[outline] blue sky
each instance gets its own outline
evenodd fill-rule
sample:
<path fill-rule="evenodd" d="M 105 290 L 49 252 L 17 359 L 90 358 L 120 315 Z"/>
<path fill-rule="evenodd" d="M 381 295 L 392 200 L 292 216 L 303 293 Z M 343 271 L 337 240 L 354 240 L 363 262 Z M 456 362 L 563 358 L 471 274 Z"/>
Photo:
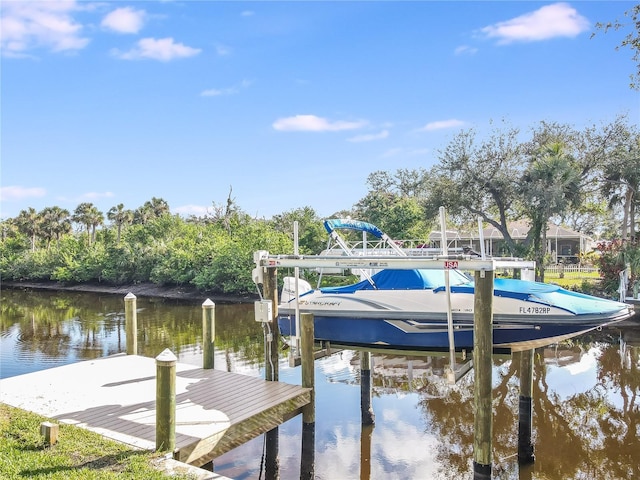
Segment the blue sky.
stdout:
<path fill-rule="evenodd" d="M 104 213 L 119 203 L 132 210 L 154 197 L 166 199 L 173 213 L 204 215 L 215 205 L 225 204 L 229 191 L 240 208 L 253 216 L 263 218 L 308 205 L 323 217 L 351 207 L 367 193 L 366 176 L 377 170 L 428 168 L 437 162 L 437 155 L 460 130 L 474 128 L 481 137 L 503 122 L 526 132 L 543 120 L 567 123 L 577 128 L 612 121 L 617 115 L 628 114 L 631 122 L 640 121 L 639 92 L 629 89 L 629 75 L 636 70 L 630 49 L 615 50 L 628 31 L 592 34 L 595 23 L 622 19 L 635 2 L 597 1 L 564 2 L 486 1 L 231 2 L 203 1 L 1 1 L 1 219 L 16 216 L 22 209 L 58 206 L 73 211 L 80 202 L 92 202 Z"/>

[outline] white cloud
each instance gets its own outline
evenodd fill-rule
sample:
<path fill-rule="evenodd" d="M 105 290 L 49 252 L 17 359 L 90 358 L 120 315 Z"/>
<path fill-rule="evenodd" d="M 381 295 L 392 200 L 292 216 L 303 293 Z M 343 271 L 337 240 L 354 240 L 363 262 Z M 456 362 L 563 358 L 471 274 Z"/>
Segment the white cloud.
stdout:
<path fill-rule="evenodd" d="M 10 201 L 21 200 L 29 198 L 36 198 L 45 196 L 46 192 L 45 188 L 35 187 L 9 186 L 4 187 L 0 187 L 0 201 Z"/>
<path fill-rule="evenodd" d="M 252 82 L 248 80 L 243 80 L 240 84 L 225 88 L 221 89 L 208 89 L 201 92 L 201 96 L 218 96 L 231 95 L 239 93 L 243 89 L 248 88 Z"/>
<path fill-rule="evenodd" d="M 426 155 L 430 152 L 427 148 L 417 149 L 392 148 L 384 152 L 381 156 L 383 158 L 388 158 L 402 155 L 407 156 L 419 156 Z"/>
<path fill-rule="evenodd" d="M 101 22 L 102 27 L 120 33 L 138 33 L 143 26 L 146 14 L 143 10 L 137 10 L 131 7 L 123 7 L 115 10 L 106 15 Z"/>
<path fill-rule="evenodd" d="M 83 27 L 72 18 L 71 13 L 79 8 L 75 1 L 37 2 L 10 2 L 4 1 L 2 5 L 2 15 L 0 19 L 0 47 L 3 56 L 14 57 L 22 57 L 29 56 L 29 51 L 36 48 L 44 48 L 56 52 L 65 52 L 79 50 L 83 48 L 89 43 L 89 39 L 81 35 Z"/>
<path fill-rule="evenodd" d="M 436 121 L 428 123 L 423 127 L 418 130 L 420 131 L 432 131 L 453 128 L 464 126 L 465 122 L 455 119 L 450 119 L 448 120 Z"/>
<path fill-rule="evenodd" d="M 391 148 L 393 149 L 389 149 L 382 154 L 382 157 L 385 158 L 393 157 L 401 154 L 403 150 L 404 149 L 398 148 Z"/>
<path fill-rule="evenodd" d="M 360 121 L 331 121 L 324 118 L 313 115 L 296 115 L 291 117 L 281 118 L 275 121 L 272 125 L 275 130 L 284 131 L 312 131 L 316 132 L 331 131 L 338 131 L 358 129 L 366 125 L 366 122 Z"/>
<path fill-rule="evenodd" d="M 109 198 L 114 197 L 113 193 L 109 191 L 105 191 L 107 192 L 88 192 L 81 195 L 78 199 L 79 201 L 88 200 L 97 200 L 103 198 Z"/>
<path fill-rule="evenodd" d="M 187 217 L 193 215 L 199 217 L 206 217 L 212 215 L 211 207 L 189 204 L 177 208 L 173 208 L 172 211 L 180 215 Z"/>
<path fill-rule="evenodd" d="M 108 191 L 103 192 L 89 192 L 81 194 L 76 196 L 70 197 L 62 195 L 56 197 L 56 201 L 66 203 L 91 202 L 98 201 L 105 198 L 111 198 L 115 196 L 112 192 Z"/>
<path fill-rule="evenodd" d="M 384 130 L 380 132 L 375 134 L 367 134 L 359 135 L 349 138 L 348 141 L 356 143 L 361 142 L 366 142 L 388 138 L 389 134 L 388 130 Z"/>
<path fill-rule="evenodd" d="M 490 38 L 496 38 L 500 44 L 507 44 L 518 41 L 527 42 L 538 41 L 558 37 L 575 37 L 589 28 L 589 21 L 567 3 L 557 3 L 544 6 L 537 10 L 506 21 L 497 23 L 483 28 L 481 32 Z"/>
<path fill-rule="evenodd" d="M 180 43 L 175 43 L 172 37 L 160 39 L 146 38 L 139 40 L 136 47 L 127 52 L 121 52 L 114 49 L 111 53 L 116 57 L 127 60 L 133 60 L 146 58 L 163 61 L 169 61 L 178 58 L 182 58 L 194 56 L 200 53 L 202 49 L 192 48 Z"/>
<path fill-rule="evenodd" d="M 468 55 L 472 55 L 478 52 L 477 48 L 466 45 L 461 45 L 454 50 L 454 54 L 457 55 L 461 55 L 465 54 Z"/>
<path fill-rule="evenodd" d="M 232 52 L 232 48 L 222 44 L 217 44 L 215 48 L 216 48 L 216 52 L 219 56 L 223 56 L 230 55 Z"/>

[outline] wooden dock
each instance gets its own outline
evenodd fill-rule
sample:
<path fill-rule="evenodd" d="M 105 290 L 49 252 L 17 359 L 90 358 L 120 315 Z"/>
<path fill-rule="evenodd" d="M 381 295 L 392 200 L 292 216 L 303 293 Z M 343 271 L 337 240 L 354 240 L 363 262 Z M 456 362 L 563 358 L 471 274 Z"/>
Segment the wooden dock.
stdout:
<path fill-rule="evenodd" d="M 133 355 L 121 354 L 95 360 L 90 360 L 0 380 L 0 402 L 36 413 L 63 423 L 76 425 L 137 448 L 155 450 L 156 404 L 156 359 Z M 174 458 L 179 461 L 199 466 L 298 415 L 311 400 L 311 389 L 279 382 L 270 382 L 259 378 L 211 369 L 203 369 L 193 365 L 178 363 L 176 367 L 176 447 Z"/>

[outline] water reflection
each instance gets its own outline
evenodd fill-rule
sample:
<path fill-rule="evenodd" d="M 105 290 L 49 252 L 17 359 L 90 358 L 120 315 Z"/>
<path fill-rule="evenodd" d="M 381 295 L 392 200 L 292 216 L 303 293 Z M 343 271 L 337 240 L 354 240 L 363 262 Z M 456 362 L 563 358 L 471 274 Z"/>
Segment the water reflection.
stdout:
<path fill-rule="evenodd" d="M 359 353 L 346 350 L 316 362 L 316 413 L 313 466 L 302 455 L 302 422 L 299 416 L 283 424 L 277 431 L 277 475 L 283 480 L 300 478 L 302 469 L 314 469 L 315 479 L 448 479 L 469 478 L 472 469 L 473 449 L 473 374 L 468 374 L 452 387 L 443 378 L 447 357 L 372 354 L 372 398 L 375 426 L 361 427 Z M 509 356 L 494 356 L 493 370 L 493 451 L 494 479 L 640 479 L 640 336 L 638 328 L 579 337 L 574 343 L 535 351 L 533 379 L 533 442 L 536 463 L 523 469 L 518 466 L 518 418 L 520 362 Z M 2 378 L 73 362 L 125 351 L 123 296 L 7 290 L 2 292 L 0 327 Z M 168 347 L 184 362 L 201 364 L 201 303 L 138 298 L 138 347 L 141 355 L 155 356 Z M 264 376 L 263 331 L 254 319 L 253 305 L 220 305 L 216 305 L 215 369 Z M 262 436 L 214 460 L 216 472 L 234 479 L 265 478 L 266 436 Z M 300 383 L 300 368 L 290 368 L 284 351 L 279 366 L 281 381 Z"/>

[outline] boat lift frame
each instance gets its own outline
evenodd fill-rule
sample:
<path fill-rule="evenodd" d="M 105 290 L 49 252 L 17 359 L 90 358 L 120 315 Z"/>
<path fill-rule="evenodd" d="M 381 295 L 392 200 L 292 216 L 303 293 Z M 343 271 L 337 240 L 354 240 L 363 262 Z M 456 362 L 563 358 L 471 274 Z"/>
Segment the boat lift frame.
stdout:
<path fill-rule="evenodd" d="M 256 251 L 253 256 L 257 269 L 278 268 L 321 268 L 370 269 L 442 269 L 446 271 L 454 269 L 465 271 L 479 271 L 483 278 L 485 273 L 507 268 L 535 271 L 535 262 L 516 258 L 501 257 L 497 258 L 478 258 L 471 255 L 436 255 L 431 257 L 417 256 L 377 255 L 358 256 L 330 255 L 287 255 L 281 254 L 273 255 L 266 251 Z M 455 345 L 452 333 L 449 337 L 450 367 L 448 374 L 449 383 L 456 383 L 472 366 L 469 361 L 458 369 L 455 362 Z M 452 323 L 450 319 L 449 327 L 452 331 Z M 450 290 L 447 285 L 448 295 Z M 296 292 L 297 298 L 300 292 Z"/>

